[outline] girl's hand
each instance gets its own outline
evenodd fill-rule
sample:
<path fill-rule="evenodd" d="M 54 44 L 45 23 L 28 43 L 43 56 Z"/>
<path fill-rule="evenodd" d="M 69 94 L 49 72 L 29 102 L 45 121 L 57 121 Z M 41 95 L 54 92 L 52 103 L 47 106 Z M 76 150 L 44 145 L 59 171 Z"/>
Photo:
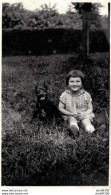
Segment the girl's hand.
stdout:
<path fill-rule="evenodd" d="M 86 114 L 84 113 L 86 112 L 78 112 L 77 117 L 77 119 L 82 120 L 84 119 Z"/>
<path fill-rule="evenodd" d="M 77 118 L 78 114 L 75 113 L 71 113 L 71 116 Z"/>
<path fill-rule="evenodd" d="M 77 113 L 73 113 L 70 115 L 77 119 L 79 119 L 78 116 L 79 118 L 79 114 Z"/>

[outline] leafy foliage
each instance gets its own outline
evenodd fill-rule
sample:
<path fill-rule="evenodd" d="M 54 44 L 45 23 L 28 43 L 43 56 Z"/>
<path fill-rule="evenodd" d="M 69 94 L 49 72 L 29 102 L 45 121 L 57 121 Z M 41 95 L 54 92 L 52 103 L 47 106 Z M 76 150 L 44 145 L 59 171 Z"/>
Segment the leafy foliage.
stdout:
<path fill-rule="evenodd" d="M 35 9 L 35 11 L 31 11 L 24 9 L 23 5 L 20 3 L 8 4 L 10 3 L 3 3 L 2 10 L 2 25 L 3 29 L 22 29 L 20 30 L 29 29 L 36 29 L 55 28 L 65 28 L 82 29 L 82 22 L 81 17 L 77 12 L 73 12 L 73 11 L 69 9 L 69 11 L 65 14 L 59 14 L 56 9 L 55 7 L 50 7 L 45 4 L 46 5 L 42 6 L 40 10 Z M 93 28 L 98 28 L 98 26 L 100 27 L 98 20 L 95 24 L 95 21 L 97 20 L 93 19 L 92 24 L 93 22 Z M 94 15 L 94 9 L 92 14 Z M 95 7 L 97 8 L 98 3 Z M 79 6 L 81 5 L 82 7 L 82 2 Z M 102 15 L 101 18 L 102 20 Z"/>
<path fill-rule="evenodd" d="M 103 6 L 99 3 L 76 3 L 72 2 L 72 6 L 73 4 L 75 8 L 81 15 L 83 12 L 91 12 L 95 11 L 97 14 L 99 12 L 99 8 L 100 8 Z"/>
<path fill-rule="evenodd" d="M 25 11 L 22 4 L 20 3 L 16 3 L 11 5 L 8 3 L 4 3 L 2 9 L 2 14 L 3 12 L 2 18 L 3 24 L 2 22 L 2 27 L 5 28 L 14 28 L 21 29 L 25 24 L 25 19 L 27 19 L 27 11 Z"/>

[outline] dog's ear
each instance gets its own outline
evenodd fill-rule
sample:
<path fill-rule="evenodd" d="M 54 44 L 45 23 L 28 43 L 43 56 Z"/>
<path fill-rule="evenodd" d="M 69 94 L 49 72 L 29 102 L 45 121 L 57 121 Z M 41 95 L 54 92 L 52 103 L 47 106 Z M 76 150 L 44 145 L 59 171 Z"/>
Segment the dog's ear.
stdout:
<path fill-rule="evenodd" d="M 37 84 L 35 87 L 35 94 L 37 94 Z"/>
<path fill-rule="evenodd" d="M 44 79 L 43 83 L 44 81 L 44 86 L 48 88 L 48 87 L 50 84 L 50 80 L 46 79 Z"/>
<path fill-rule="evenodd" d="M 52 93 L 51 82 L 49 79 L 44 79 L 44 86 L 46 87 L 47 91 L 49 94 Z"/>

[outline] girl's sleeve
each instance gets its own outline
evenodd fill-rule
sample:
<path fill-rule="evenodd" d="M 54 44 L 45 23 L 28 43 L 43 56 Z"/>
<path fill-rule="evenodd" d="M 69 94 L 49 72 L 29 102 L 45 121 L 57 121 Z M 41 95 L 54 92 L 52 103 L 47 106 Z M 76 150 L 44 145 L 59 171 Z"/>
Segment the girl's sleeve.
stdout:
<path fill-rule="evenodd" d="M 86 97 L 88 102 L 92 102 L 92 98 L 90 94 L 87 92 L 86 93 Z"/>
<path fill-rule="evenodd" d="M 66 97 L 65 93 L 62 93 L 61 97 L 60 95 L 59 101 L 63 103 L 64 105 L 66 101 Z"/>

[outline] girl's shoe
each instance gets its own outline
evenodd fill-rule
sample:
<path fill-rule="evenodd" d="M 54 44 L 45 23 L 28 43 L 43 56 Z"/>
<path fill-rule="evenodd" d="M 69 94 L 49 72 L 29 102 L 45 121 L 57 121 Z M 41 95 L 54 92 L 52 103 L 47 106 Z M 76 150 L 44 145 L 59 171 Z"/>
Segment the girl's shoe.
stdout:
<path fill-rule="evenodd" d="M 80 133 L 79 132 L 78 128 L 74 125 L 73 124 L 70 128 L 71 132 L 72 131 L 74 138 L 78 138 Z"/>

